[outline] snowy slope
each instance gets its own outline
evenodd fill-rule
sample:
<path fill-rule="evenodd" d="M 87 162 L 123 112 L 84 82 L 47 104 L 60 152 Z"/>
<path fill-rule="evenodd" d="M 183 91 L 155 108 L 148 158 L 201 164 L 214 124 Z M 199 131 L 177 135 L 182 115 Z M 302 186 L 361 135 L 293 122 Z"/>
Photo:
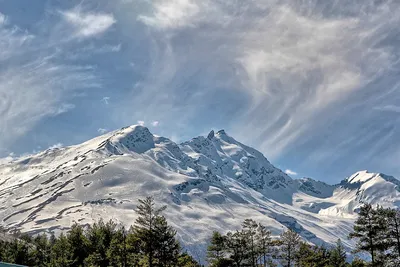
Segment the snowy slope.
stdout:
<path fill-rule="evenodd" d="M 147 128 L 140 126 L 131 126 L 101 136 L 79 145 L 51 150 L 0 165 L 0 216 L 2 225 L 31 232 L 46 231 L 58 231 L 66 229 L 74 222 L 87 224 L 101 218 L 118 220 L 126 224 L 133 224 L 136 215 L 134 209 L 138 199 L 152 194 L 159 203 L 168 205 L 166 215 L 170 222 L 178 231 L 179 238 L 194 255 L 203 255 L 206 242 L 213 230 L 224 231 L 237 229 L 245 218 L 251 218 L 270 226 L 274 234 L 279 234 L 285 226 L 296 230 L 307 240 L 314 243 L 332 243 L 341 237 L 349 248 L 353 245 L 346 237 L 351 229 L 356 211 L 362 200 L 389 206 L 397 206 L 400 200 L 399 181 L 392 177 L 364 172 L 357 173 L 334 187 L 308 178 L 294 180 L 275 167 L 259 152 L 238 142 L 223 131 L 212 132 L 206 137 L 200 136 L 179 145 L 166 138 L 152 135 Z"/>

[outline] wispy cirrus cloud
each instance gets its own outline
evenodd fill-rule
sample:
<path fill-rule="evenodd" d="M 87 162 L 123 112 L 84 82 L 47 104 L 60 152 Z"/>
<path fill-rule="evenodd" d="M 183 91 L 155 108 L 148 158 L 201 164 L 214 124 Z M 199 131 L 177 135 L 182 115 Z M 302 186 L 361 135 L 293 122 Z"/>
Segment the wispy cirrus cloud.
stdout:
<path fill-rule="evenodd" d="M 388 105 L 384 106 L 379 106 L 374 108 L 375 110 L 384 111 L 400 113 L 400 106 L 394 105 Z"/>
<path fill-rule="evenodd" d="M 84 38 L 91 37 L 102 34 L 109 29 L 112 25 L 116 23 L 116 21 L 113 15 L 104 13 L 85 12 L 78 7 L 74 8 L 74 9 L 66 11 L 62 11 L 61 13 L 66 21 L 74 28 L 74 33 L 76 36 Z"/>
<path fill-rule="evenodd" d="M 234 136 L 261 149 L 274 161 L 287 160 L 294 161 L 290 155 L 293 150 L 302 155 L 294 167 L 302 172 L 316 164 L 341 161 L 355 153 L 369 154 L 380 153 L 390 144 L 400 151 L 400 143 L 394 138 L 399 121 L 388 121 L 379 132 L 369 130 L 380 119 L 369 108 L 379 103 L 389 107 L 399 97 L 396 80 L 389 77 L 399 74 L 399 55 L 395 36 L 400 32 L 395 25 L 400 22 L 400 4 L 394 1 L 368 1 L 358 2 L 342 0 L 336 4 L 316 1 L 268 1 L 254 0 L 245 2 L 237 1 L 213 1 L 167 0 L 150 2 L 151 10 L 138 15 L 139 20 L 153 30 L 151 37 L 152 64 L 147 77 L 139 83 L 142 90 L 133 89 L 135 100 L 151 104 L 142 109 L 142 114 L 149 114 L 166 121 L 176 118 L 174 127 L 183 127 L 194 121 L 203 123 L 202 116 L 212 110 L 217 114 L 212 123 L 229 129 Z M 357 160 L 352 166 L 358 168 L 364 164 L 376 166 L 361 156 L 356 156 Z M 365 145 L 379 135 L 384 136 L 375 146 Z M 396 164 L 385 156 L 386 164 L 392 169 Z M 357 141 L 350 146 L 353 136 Z"/>
<path fill-rule="evenodd" d="M 64 50 L 71 52 L 72 39 L 63 39 L 57 40 L 53 34 L 58 34 L 52 29 L 64 24 L 57 15 L 50 18 L 55 21 L 52 25 L 44 24 L 34 31 L 25 30 L 14 24 L 14 20 L 1 14 L 0 33 L 0 72 L 0 153 L 8 152 L 8 146 L 35 127 L 38 122 L 45 118 L 54 117 L 75 109 L 75 104 L 69 102 L 82 91 L 92 88 L 99 88 L 101 85 L 93 67 L 88 64 L 83 64 L 64 60 Z M 98 30 L 83 27 L 80 34 L 93 35 L 104 31 L 106 26 L 93 27 Z M 97 21 L 94 19 L 84 17 L 83 21 Z M 100 20 L 105 19 L 100 16 Z"/>
<path fill-rule="evenodd" d="M 163 123 L 157 125 L 157 134 L 184 140 L 216 128 L 225 128 L 233 137 L 262 151 L 275 164 L 292 167 L 296 172 L 322 179 L 340 179 L 354 171 L 368 168 L 400 175 L 396 158 L 400 151 L 400 121 L 398 117 L 400 61 L 399 41 L 400 5 L 399 1 L 349 0 L 328 1 L 264 0 L 234 1 L 212 0 L 119 0 L 113 1 L 97 0 L 77 1 L 55 3 L 40 16 L 23 16 L 28 21 L 18 24 L 10 14 L 4 14 L 0 28 L 0 75 L 4 94 L 14 101 L 4 99 L 0 107 L 7 111 L 7 102 L 21 107 L 1 118 L 2 125 L 11 125 L 13 133 L 4 132 L 0 142 L 24 137 L 30 140 L 27 132 L 45 118 L 57 119 L 58 113 L 73 122 L 65 125 L 54 140 L 42 147 L 58 142 L 79 142 L 94 136 L 98 128 L 113 129 L 140 121 L 154 127 L 155 120 Z M 20 89 L 10 94 L 11 88 L 31 88 L 39 93 L 32 96 Z M 21 114 L 22 124 L 15 123 L 10 114 Z M 71 134 L 71 125 L 81 127 L 82 131 Z M 35 134 L 44 130 L 47 125 L 40 125 Z M 15 134 L 19 125 L 27 126 Z M 25 29 L 19 25 L 34 25 Z M 68 129 L 70 133 L 60 137 Z M 37 101 L 41 106 L 32 106 Z M 95 87 L 99 90 L 87 90 Z"/>
<path fill-rule="evenodd" d="M 138 18 L 147 24 L 161 29 L 175 28 L 182 27 L 186 27 L 191 25 L 192 21 L 198 14 L 202 10 L 199 6 L 200 2 L 195 2 L 191 0 L 171 0 L 167 1 L 161 0 L 156 0 L 152 3 L 154 8 L 151 16 L 144 15 L 140 15 Z"/>

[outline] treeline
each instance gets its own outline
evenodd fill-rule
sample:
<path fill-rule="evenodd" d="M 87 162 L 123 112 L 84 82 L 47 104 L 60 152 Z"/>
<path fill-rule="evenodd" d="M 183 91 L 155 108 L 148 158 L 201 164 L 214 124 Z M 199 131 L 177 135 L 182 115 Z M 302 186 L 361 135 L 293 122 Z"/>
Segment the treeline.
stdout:
<path fill-rule="evenodd" d="M 0 261 L 30 266 L 63 267 L 175 267 L 201 267 L 192 256 L 183 251 L 176 237 L 176 232 L 167 222 L 166 218 L 162 214 L 166 207 L 157 207 L 152 197 L 148 197 L 140 201 L 136 210 L 138 217 L 132 226 L 127 229 L 122 225 L 111 221 L 107 222 L 99 221 L 90 226 L 84 227 L 76 224 L 65 234 L 60 234 L 57 238 L 54 234 L 49 237 L 45 234 L 34 236 L 22 234 L 10 241 L 0 241 Z M 267 227 L 249 218 L 242 223 L 241 229 L 223 234 L 214 231 L 207 250 L 207 261 L 211 267 L 270 267 L 274 266 L 297 267 L 400 267 L 400 213 L 393 209 L 386 209 L 365 204 L 360 208 L 358 218 L 355 223 L 353 232 L 348 236 L 357 240 L 357 248 L 353 253 L 369 253 L 371 257 L 371 262 L 366 262 L 356 257 L 351 262 L 340 239 L 335 246 L 328 247 L 311 245 L 303 241 L 297 233 L 291 230 L 284 231 L 279 237 L 273 237 Z"/>
<path fill-rule="evenodd" d="M 128 229 L 112 221 L 106 222 L 100 221 L 88 227 L 84 228 L 78 224 L 74 224 L 68 233 L 56 237 L 52 234 L 49 239 L 45 234 L 34 237 L 24 234 L 10 242 L 0 241 L 0 261 L 30 266 L 63 267 L 79 267 L 83 266 L 98 267 L 146 267 L 196 267 L 200 265 L 188 254 L 183 252 L 177 240 L 175 231 L 161 214 L 166 207 L 156 207 L 153 198 L 149 197 L 144 200 L 140 200 L 137 209 L 138 217 L 133 226 Z"/>
<path fill-rule="evenodd" d="M 369 204 L 364 204 L 360 209 L 358 213 L 358 217 L 354 225 L 354 229 L 349 237 L 357 239 L 357 249 L 353 252 L 362 252 L 369 253 L 372 266 L 387 266 L 400 267 L 400 211 L 392 208 L 384 208 L 380 206 L 374 207 Z"/>
<path fill-rule="evenodd" d="M 323 246 L 313 246 L 302 241 L 300 236 L 295 232 L 291 230 L 284 231 L 279 238 L 273 239 L 269 230 L 264 226 L 250 219 L 248 219 L 243 222 L 241 229 L 234 232 L 228 232 L 225 236 L 218 232 L 214 232 L 209 246 L 207 256 L 211 267 L 229 267 L 233 266 L 238 267 L 247 266 L 251 267 L 264 266 L 278 266 L 319 267 L 326 267 L 365 266 L 365 262 L 358 259 L 354 260 L 351 264 L 347 262 L 346 252 L 340 240 L 338 240 L 336 246 L 329 249 Z"/>

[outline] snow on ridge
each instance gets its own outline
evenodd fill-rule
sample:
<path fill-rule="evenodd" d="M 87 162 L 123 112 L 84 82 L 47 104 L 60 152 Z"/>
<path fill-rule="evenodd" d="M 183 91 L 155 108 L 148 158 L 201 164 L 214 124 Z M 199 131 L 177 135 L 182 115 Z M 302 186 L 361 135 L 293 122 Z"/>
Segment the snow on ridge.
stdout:
<path fill-rule="evenodd" d="M 168 205 L 166 215 L 171 224 L 177 229 L 179 237 L 189 251 L 199 244 L 205 244 L 213 230 L 223 231 L 236 229 L 245 218 L 252 218 L 270 226 L 274 234 L 279 234 L 283 227 L 294 227 L 303 237 L 311 242 L 335 242 L 338 237 L 344 239 L 350 230 L 357 209 L 363 200 L 395 206 L 400 204 L 399 182 L 395 178 L 381 174 L 371 174 L 365 171 L 350 176 L 344 183 L 334 186 L 308 178 L 293 180 L 281 170 L 273 166 L 262 153 L 237 141 L 222 130 L 216 132 L 212 131 L 206 137 L 199 136 L 179 145 L 167 138 L 153 135 L 146 127 L 134 125 L 99 136 L 82 144 L 44 152 L 4 165 L 0 165 L 0 218 L 5 226 L 33 232 L 68 229 L 74 221 L 83 224 L 91 223 L 99 218 L 108 219 L 118 218 L 121 222 L 129 224 L 135 219 L 134 209 L 137 199 L 149 195 L 154 195 L 157 201 Z"/>

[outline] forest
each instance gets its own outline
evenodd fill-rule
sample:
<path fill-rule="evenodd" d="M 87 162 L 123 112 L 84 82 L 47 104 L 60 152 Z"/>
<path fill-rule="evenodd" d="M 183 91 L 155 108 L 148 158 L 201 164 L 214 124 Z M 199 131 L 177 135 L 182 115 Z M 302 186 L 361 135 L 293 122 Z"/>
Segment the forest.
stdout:
<path fill-rule="evenodd" d="M 366 266 L 381 267 L 400 267 L 400 212 L 394 209 L 363 204 L 359 210 L 352 232 L 348 238 L 356 241 L 357 245 L 355 250 L 347 252 L 340 239 L 334 246 L 316 246 L 303 241 L 299 234 L 289 228 L 278 236 L 273 236 L 266 226 L 248 218 L 244 221 L 241 228 L 225 233 L 214 232 L 209 241 L 206 259 L 198 259 L 186 252 L 177 239 L 176 232 L 168 223 L 162 213 L 167 206 L 158 206 L 152 197 L 140 199 L 136 210 L 138 217 L 132 226 L 128 228 L 113 221 L 105 222 L 101 220 L 89 226 L 74 224 L 68 232 L 57 235 L 41 234 L 32 236 L 25 233 L 13 233 L 11 240 L 0 240 L 0 261 L 28 266 L 75 267 L 162 267 L 203 267 L 199 262 L 214 267 L 258 267 L 262 266 L 309 267 L 361 267 Z"/>

